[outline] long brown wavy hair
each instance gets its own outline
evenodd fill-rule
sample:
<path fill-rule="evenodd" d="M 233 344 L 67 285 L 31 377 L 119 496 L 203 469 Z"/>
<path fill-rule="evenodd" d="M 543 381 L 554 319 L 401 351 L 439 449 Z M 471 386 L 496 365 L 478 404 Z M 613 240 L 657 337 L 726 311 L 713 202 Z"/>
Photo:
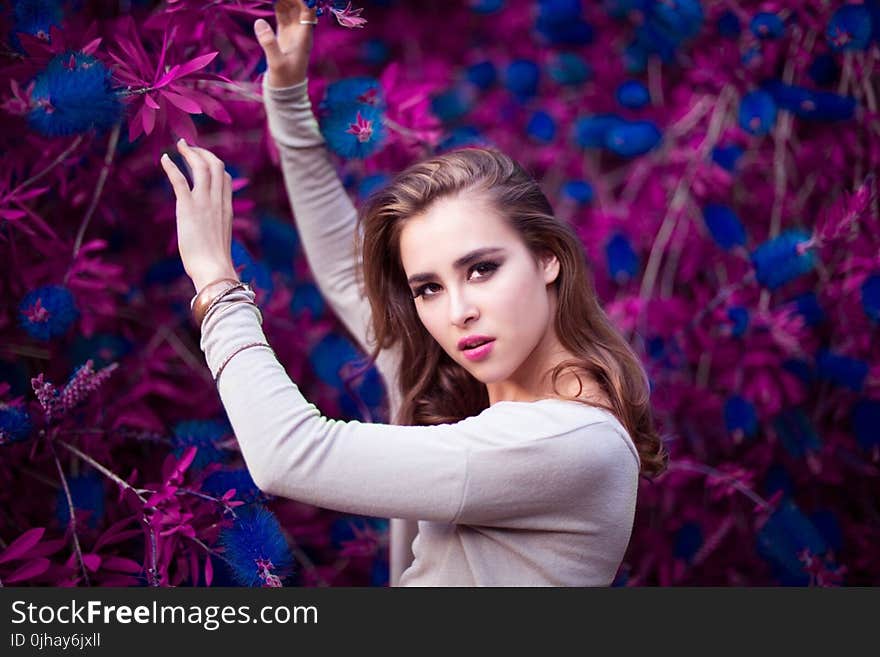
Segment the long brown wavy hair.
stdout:
<path fill-rule="evenodd" d="M 489 406 L 487 388 L 448 355 L 421 324 L 401 261 L 399 249 L 400 234 L 407 219 L 426 211 L 435 200 L 470 193 L 489 200 L 524 240 L 533 255 L 552 252 L 561 264 L 555 283 L 558 300 L 554 322 L 557 339 L 575 357 L 553 367 L 551 382 L 555 391 L 558 377 L 568 368 L 588 373 L 601 386 L 611 405 L 572 399 L 613 413 L 628 431 L 640 455 L 641 473 L 653 478 L 667 469 L 668 455 L 652 419 L 648 379 L 636 353 L 610 321 L 598 301 L 583 245 L 570 225 L 556 218 L 538 183 L 514 160 L 494 147 L 465 147 L 439 154 L 413 164 L 395 176 L 391 182 L 367 198 L 358 212 L 358 232 L 363 234 L 355 245 L 359 282 L 371 306 L 375 347 L 368 360 L 372 364 L 381 350 L 401 343 L 400 369 L 398 378 L 401 406 L 393 422 L 405 425 L 431 425 L 456 422 L 479 413 Z"/>

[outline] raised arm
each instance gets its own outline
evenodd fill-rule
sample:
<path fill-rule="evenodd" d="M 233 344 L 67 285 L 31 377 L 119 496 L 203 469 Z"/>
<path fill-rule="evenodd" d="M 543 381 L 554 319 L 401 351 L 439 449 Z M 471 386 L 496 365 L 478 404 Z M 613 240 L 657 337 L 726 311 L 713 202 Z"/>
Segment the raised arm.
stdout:
<path fill-rule="evenodd" d="M 270 132 L 279 150 L 285 186 L 306 257 L 321 292 L 339 318 L 363 350 L 369 353 L 373 345 L 369 335 L 371 312 L 367 300 L 359 291 L 356 278 L 355 246 L 357 213 L 335 170 L 310 103 L 305 74 L 314 26 L 299 24 L 300 17 L 310 20 L 314 10 L 301 11 L 300 2 L 278 2 L 276 9 L 279 24 L 277 37 L 265 22 L 254 27 L 269 64 L 263 80 L 263 96 Z M 391 396 L 396 393 L 396 365 L 393 354 L 382 353 L 377 364 Z"/>

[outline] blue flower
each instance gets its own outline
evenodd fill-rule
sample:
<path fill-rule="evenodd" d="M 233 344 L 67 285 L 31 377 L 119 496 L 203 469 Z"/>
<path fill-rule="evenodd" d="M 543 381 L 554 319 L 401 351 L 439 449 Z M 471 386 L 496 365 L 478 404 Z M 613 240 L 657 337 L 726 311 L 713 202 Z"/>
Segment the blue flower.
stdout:
<path fill-rule="evenodd" d="M 782 365 L 783 369 L 796 377 L 805 384 L 810 385 L 814 383 L 816 378 L 815 373 L 810 363 L 804 360 L 791 358 L 783 361 Z"/>
<path fill-rule="evenodd" d="M 543 111 L 539 110 L 532 114 L 526 129 L 529 136 L 541 142 L 548 143 L 554 139 L 556 132 L 556 123 L 552 116 Z"/>
<path fill-rule="evenodd" d="M 880 321 L 880 274 L 875 273 L 865 279 L 860 289 L 861 302 L 865 313 L 872 321 Z"/>
<path fill-rule="evenodd" d="M 235 489 L 235 499 L 251 503 L 266 497 L 256 485 L 246 467 L 227 470 L 219 470 L 212 473 L 205 479 L 202 485 L 202 490 L 206 493 L 219 498 L 230 489 Z"/>
<path fill-rule="evenodd" d="M 454 128 L 442 138 L 435 148 L 435 153 L 442 153 L 459 148 L 471 146 L 485 146 L 491 144 L 490 140 L 482 134 L 479 128 L 472 125 L 462 125 Z"/>
<path fill-rule="evenodd" d="M 634 121 L 619 124 L 610 128 L 605 137 L 605 146 L 613 152 L 622 157 L 629 158 L 641 155 L 649 151 L 658 145 L 662 138 L 661 132 L 652 121 Z"/>
<path fill-rule="evenodd" d="M 456 85 L 432 97 L 431 102 L 431 110 L 434 115 L 445 123 L 451 123 L 465 116 L 473 107 L 475 100 L 473 92 L 465 87 Z"/>
<path fill-rule="evenodd" d="M 643 107 L 650 102 L 650 94 L 646 86 L 642 82 L 635 80 L 629 80 L 619 85 L 616 91 L 616 98 L 619 103 L 625 107 L 633 109 L 638 109 Z"/>
<path fill-rule="evenodd" d="M 504 8 L 506 0 L 470 0 L 469 5 L 470 9 L 475 13 L 487 15 L 497 12 Z"/>
<path fill-rule="evenodd" d="M 475 86 L 483 90 L 488 89 L 494 85 L 497 79 L 497 73 L 495 65 L 492 61 L 487 60 L 470 65 L 466 70 L 466 78 Z"/>
<path fill-rule="evenodd" d="M 727 315 L 732 324 L 731 329 L 731 334 L 735 337 L 742 336 L 748 328 L 750 316 L 747 308 L 736 306 L 728 308 Z"/>
<path fill-rule="evenodd" d="M 385 389 L 380 375 L 374 364 L 363 375 L 359 374 L 360 381 L 354 393 L 365 406 L 372 411 L 377 411 L 385 396 Z M 350 417 L 361 417 L 362 413 L 360 406 L 348 391 L 344 391 L 340 396 L 340 410 Z"/>
<path fill-rule="evenodd" d="M 639 259 L 630 242 L 623 234 L 617 233 L 609 241 L 605 248 L 606 259 L 610 277 L 619 283 L 624 283 L 635 276 L 639 268 Z"/>
<path fill-rule="evenodd" d="M 775 122 L 777 114 L 777 106 L 772 96 L 765 91 L 757 90 L 747 94 L 741 99 L 738 114 L 738 122 L 740 127 L 751 134 L 758 136 L 766 134 L 771 130 Z"/>
<path fill-rule="evenodd" d="M 255 504 L 237 508 L 237 517 L 232 527 L 222 531 L 218 540 L 219 545 L 224 548 L 223 555 L 227 562 L 237 583 L 246 586 L 281 586 L 283 580 L 292 572 L 293 558 L 277 518 L 268 509 Z"/>
<path fill-rule="evenodd" d="M 533 96 L 537 93 L 540 76 L 540 68 L 534 61 L 527 59 L 518 59 L 511 62 L 507 67 L 505 71 L 504 80 L 505 87 L 515 96 L 520 100 L 525 100 Z"/>
<path fill-rule="evenodd" d="M 713 148 L 712 155 L 712 160 L 717 164 L 729 172 L 733 172 L 739 159 L 742 155 L 744 151 L 740 146 L 734 145 L 728 145 L 726 146 L 720 146 Z"/>
<path fill-rule="evenodd" d="M 20 325 L 28 334 L 37 339 L 46 341 L 66 333 L 79 316 L 72 293 L 65 287 L 57 285 L 47 285 L 33 290 L 26 295 L 20 303 L 18 308 Z"/>
<path fill-rule="evenodd" d="M 580 204 L 586 204 L 592 202 L 594 195 L 594 189 L 588 182 L 581 180 L 570 180 L 564 184 L 562 191 L 563 195 L 574 200 Z"/>
<path fill-rule="evenodd" d="M 105 511 L 105 491 L 102 476 L 97 473 L 92 472 L 77 476 L 66 476 L 74 508 L 80 511 L 86 511 L 90 512 L 87 522 L 89 527 L 96 528 L 103 518 Z M 64 526 L 69 523 L 70 515 L 68 502 L 64 489 L 60 487 L 56 494 L 55 502 L 56 516 L 60 524 Z"/>
<path fill-rule="evenodd" d="M 347 338 L 335 333 L 329 333 L 313 346 L 309 354 L 309 361 L 313 370 L 321 381 L 335 388 L 343 388 L 344 386 L 340 373 L 344 365 L 357 361 L 361 356 L 355 347 Z"/>
<path fill-rule="evenodd" d="M 536 30 L 549 43 L 557 45 L 581 45 L 590 43 L 593 39 L 593 28 L 582 18 L 581 0 L 539 0 Z"/>
<path fill-rule="evenodd" d="M 24 408 L 13 406 L 0 405 L 0 445 L 16 442 L 22 442 L 26 440 L 30 437 L 32 430 L 32 422 L 28 411 Z"/>
<path fill-rule="evenodd" d="M 802 409 L 796 408 L 781 412 L 774 418 L 773 423 L 777 436 L 785 449 L 794 458 L 803 458 L 808 451 L 815 451 L 821 448 L 821 440 L 811 422 Z"/>
<path fill-rule="evenodd" d="M 271 297 L 274 291 L 274 283 L 269 269 L 265 264 L 254 259 L 244 245 L 238 239 L 233 239 L 231 243 L 231 257 L 236 270 L 240 269 L 240 279 L 253 287 L 265 292 L 267 302 Z"/>
<path fill-rule="evenodd" d="M 868 363 L 863 360 L 837 354 L 827 349 L 819 349 L 816 358 L 816 366 L 819 377 L 840 386 L 859 392 L 862 388 L 869 369 Z"/>
<path fill-rule="evenodd" d="M 382 40 L 378 38 L 372 38 L 365 41 L 361 47 L 361 58 L 368 64 L 375 66 L 381 66 L 385 64 L 390 57 L 390 50 L 387 44 Z"/>
<path fill-rule="evenodd" d="M 622 55 L 625 71 L 629 74 L 634 75 L 646 72 L 649 53 L 646 50 L 638 41 L 634 41 L 625 47 Z"/>
<path fill-rule="evenodd" d="M 591 78 L 593 74 L 592 69 L 582 56 L 575 53 L 562 52 L 556 55 L 547 66 L 547 70 L 550 77 L 556 82 L 561 85 L 577 85 Z"/>
<path fill-rule="evenodd" d="M 813 292 L 805 292 L 792 300 L 795 304 L 797 314 L 801 315 L 804 319 L 806 326 L 814 326 L 825 320 L 825 314 L 818 301 L 817 295 Z"/>
<path fill-rule="evenodd" d="M 855 111 L 856 103 L 854 98 L 825 91 L 815 91 L 793 85 L 787 85 L 775 79 L 764 83 L 761 88 L 772 95 L 778 107 L 789 111 L 801 118 L 824 121 L 834 121 L 847 120 L 853 118 Z"/>
<path fill-rule="evenodd" d="M 210 463 L 224 460 L 227 455 L 215 444 L 232 433 L 231 428 L 225 421 L 215 420 L 186 420 L 177 423 L 173 428 L 171 440 L 173 447 L 173 453 L 179 459 L 189 447 L 194 446 L 198 448 L 193 464 L 194 469 L 200 469 Z"/>
<path fill-rule="evenodd" d="M 319 105 L 320 113 L 328 112 L 332 113 L 353 104 L 358 107 L 373 107 L 383 111 L 387 108 L 382 88 L 378 79 L 367 76 L 359 76 L 341 79 L 330 84 L 326 89 L 325 94 Z"/>
<path fill-rule="evenodd" d="M 675 558 L 682 559 L 689 562 L 694 558 L 703 543 L 703 535 L 702 530 L 699 524 L 694 522 L 686 522 L 675 532 L 673 552 Z"/>
<path fill-rule="evenodd" d="M 864 5 L 848 4 L 837 9 L 829 21 L 826 31 L 826 37 L 831 48 L 835 51 L 845 51 L 866 50 L 870 43 L 872 31 L 872 19 L 870 11 Z"/>
<path fill-rule="evenodd" d="M 45 69 L 36 77 L 32 97 L 33 107 L 27 116 L 30 126 L 42 134 L 51 137 L 83 133 L 94 127 L 100 131 L 108 128 L 121 119 L 123 107 L 111 85 L 111 72 L 101 61 L 85 53 L 68 51 L 52 58 Z"/>
<path fill-rule="evenodd" d="M 740 21 L 734 12 L 727 10 L 718 18 L 716 25 L 719 33 L 722 37 L 734 39 L 740 35 L 741 31 L 741 26 Z"/>
<path fill-rule="evenodd" d="M 271 270 L 280 272 L 293 276 L 293 263 L 300 246 L 299 234 L 292 221 L 282 220 L 265 214 L 260 221 L 260 234 L 259 247 L 265 263 Z"/>
<path fill-rule="evenodd" d="M 373 193 L 382 189 L 390 182 L 391 178 L 388 173 L 376 173 L 365 176 L 359 180 L 357 190 L 357 196 L 359 200 L 364 201 Z"/>
<path fill-rule="evenodd" d="M 729 206 L 720 204 L 707 204 L 703 209 L 704 220 L 712 238 L 722 249 L 729 250 L 737 246 L 744 246 L 746 241 L 745 229 L 737 216 Z"/>
<path fill-rule="evenodd" d="M 809 549 L 812 554 L 824 554 L 827 550 L 827 544 L 814 526 L 791 499 L 785 499 L 757 533 L 757 553 L 772 566 L 777 577 L 783 585 L 806 586 L 810 580 L 809 574 L 804 569 L 804 565 L 798 557 L 802 550 Z"/>
<path fill-rule="evenodd" d="M 17 34 L 23 32 L 50 42 L 50 27 L 60 27 L 63 17 L 61 3 L 57 0 L 17 0 L 13 5 L 13 25 L 10 36 L 11 45 L 19 52 L 24 52 Z"/>
<path fill-rule="evenodd" d="M 880 433 L 877 429 L 880 424 L 880 401 L 865 399 L 861 399 L 852 408 L 850 419 L 856 439 L 861 447 L 867 451 L 880 446 Z"/>
<path fill-rule="evenodd" d="M 314 284 L 306 282 L 302 283 L 296 285 L 293 296 L 290 303 L 290 310 L 293 315 L 298 315 L 304 311 L 308 310 L 313 320 L 318 318 L 323 314 L 325 306 L 324 300 L 322 294 Z"/>
<path fill-rule="evenodd" d="M 754 16 L 750 22 L 750 29 L 755 36 L 761 39 L 776 39 L 783 35 L 785 27 L 783 21 L 777 14 L 770 12 L 760 12 Z"/>
<path fill-rule="evenodd" d="M 729 433 L 734 434 L 741 432 L 746 437 L 752 437 L 757 433 L 758 425 L 755 407 L 752 403 L 739 395 L 732 395 L 725 401 L 724 412 L 725 425 Z"/>
<path fill-rule="evenodd" d="M 812 270 L 815 265 L 815 254 L 810 250 L 799 253 L 798 245 L 809 240 L 809 236 L 806 232 L 796 229 L 791 229 L 757 247 L 750 256 L 756 270 L 757 278 L 760 284 L 770 289 L 774 290 L 797 277 Z"/>
<path fill-rule="evenodd" d="M 606 141 L 606 136 L 611 129 L 616 126 L 620 125 L 625 121 L 620 117 L 613 114 L 600 114 L 593 116 L 586 116 L 578 118 L 575 122 L 572 129 L 573 139 L 578 146 L 585 149 L 603 147 Z"/>

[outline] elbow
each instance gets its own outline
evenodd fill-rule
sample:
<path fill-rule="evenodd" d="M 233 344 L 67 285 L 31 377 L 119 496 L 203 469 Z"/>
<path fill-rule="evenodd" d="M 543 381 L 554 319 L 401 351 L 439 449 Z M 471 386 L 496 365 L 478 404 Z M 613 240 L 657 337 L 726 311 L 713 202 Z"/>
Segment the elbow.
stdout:
<path fill-rule="evenodd" d="M 264 464 L 248 464 L 248 469 L 251 477 L 256 487 L 262 492 L 268 495 L 276 495 L 276 483 L 269 470 Z"/>

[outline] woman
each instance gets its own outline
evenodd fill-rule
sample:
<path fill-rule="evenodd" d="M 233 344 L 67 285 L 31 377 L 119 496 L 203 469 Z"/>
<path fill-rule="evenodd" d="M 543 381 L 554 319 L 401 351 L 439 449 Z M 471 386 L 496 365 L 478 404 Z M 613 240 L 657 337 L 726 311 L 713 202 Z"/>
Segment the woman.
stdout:
<path fill-rule="evenodd" d="M 570 227 L 557 220 L 536 182 L 508 157 L 493 149 L 461 149 L 414 164 L 368 200 L 359 218 L 334 170 L 309 103 L 306 72 L 315 15 L 299 0 L 277 3 L 278 36 L 260 19 L 254 27 L 268 60 L 263 94 L 270 130 L 280 150 L 285 183 L 306 254 L 321 291 L 385 378 L 394 425 L 328 420 L 303 397 L 267 344 L 252 291 L 240 288 L 230 259 L 231 189 L 222 162 L 206 149 L 177 144 L 193 175 L 193 189 L 167 156 L 161 162 L 176 192 L 179 252 L 197 291 L 194 305 L 202 333 L 201 345 L 253 480 L 264 491 L 342 512 L 392 518 L 392 585 L 607 585 L 612 582 L 632 534 L 639 472 L 654 476 L 665 468 L 665 452 L 652 424 L 647 381 L 638 359 L 598 306 L 580 243 Z"/>

